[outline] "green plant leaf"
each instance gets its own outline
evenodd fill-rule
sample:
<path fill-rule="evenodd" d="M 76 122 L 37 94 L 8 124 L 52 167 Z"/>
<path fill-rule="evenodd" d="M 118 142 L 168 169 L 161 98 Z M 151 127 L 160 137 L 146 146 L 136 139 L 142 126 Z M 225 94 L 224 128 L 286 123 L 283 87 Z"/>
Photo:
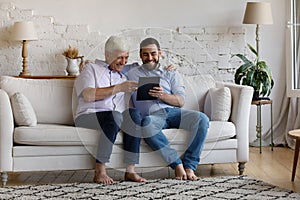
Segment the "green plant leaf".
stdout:
<path fill-rule="evenodd" d="M 251 52 L 255 54 L 257 58 L 258 56 L 258 54 L 256 50 L 248 43 L 247 45 Z"/>
<path fill-rule="evenodd" d="M 246 72 L 251 69 L 248 69 L 254 66 L 253 63 L 249 62 L 251 63 L 246 63 L 240 66 L 236 71 L 237 73 L 241 73 Z"/>
<path fill-rule="evenodd" d="M 247 57 L 241 54 L 235 54 L 231 57 L 235 57 L 235 56 L 239 58 L 245 63 L 252 63 Z"/>
<path fill-rule="evenodd" d="M 254 81 L 255 71 L 251 70 L 250 72 L 249 70 L 247 74 L 246 72 L 246 76 L 245 79 L 248 80 L 244 83 L 248 83 L 246 84 L 255 88 L 256 86 L 255 80 L 254 82 L 253 79 Z"/>
<path fill-rule="evenodd" d="M 251 63 L 246 63 L 242 65 L 236 70 L 235 77 L 235 83 L 239 84 L 241 83 L 241 79 L 244 77 L 248 70 L 250 68 L 254 65 L 250 62 Z"/>

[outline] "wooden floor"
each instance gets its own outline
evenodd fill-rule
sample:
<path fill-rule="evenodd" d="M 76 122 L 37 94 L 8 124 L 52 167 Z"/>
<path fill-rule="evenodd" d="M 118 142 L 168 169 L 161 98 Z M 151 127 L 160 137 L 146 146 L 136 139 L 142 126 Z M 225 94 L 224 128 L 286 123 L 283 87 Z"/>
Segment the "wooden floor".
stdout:
<path fill-rule="evenodd" d="M 298 166 L 298 170 L 296 173 L 295 181 L 291 183 L 291 178 L 293 158 L 294 151 L 291 149 L 283 147 L 275 147 L 273 152 L 270 147 L 263 147 L 261 155 L 259 152 L 259 148 L 254 147 L 250 147 L 250 160 L 246 165 L 244 175 L 262 180 L 268 183 L 300 193 L 300 161 Z M 40 184 L 51 183 L 61 183 L 84 182 L 91 182 L 93 177 L 93 170 L 83 170 L 81 171 L 66 171 L 44 172 L 37 172 L 31 173 L 27 172 L 19 173 L 9 173 L 8 185 Z M 237 164 L 217 164 L 213 165 L 200 165 L 196 172 L 200 177 L 221 176 L 227 176 L 238 175 Z M 157 171 L 148 173 L 140 171 L 144 177 L 149 179 L 167 176 L 174 177 L 173 170 L 169 170 L 168 167 Z M 124 172 L 114 170 L 110 170 L 109 172 L 111 176 L 115 178 L 115 180 L 122 180 Z"/>

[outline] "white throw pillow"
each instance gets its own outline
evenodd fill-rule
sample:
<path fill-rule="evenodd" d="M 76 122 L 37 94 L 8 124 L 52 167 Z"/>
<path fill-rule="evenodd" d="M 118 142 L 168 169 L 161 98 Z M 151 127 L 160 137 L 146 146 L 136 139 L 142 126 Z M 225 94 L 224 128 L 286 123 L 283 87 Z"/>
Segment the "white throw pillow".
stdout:
<path fill-rule="evenodd" d="M 209 89 L 208 93 L 205 100 L 204 113 L 206 113 L 212 122 L 213 121 L 228 121 L 229 118 L 231 113 L 231 96 L 230 89 L 227 87 L 223 87 L 221 88 L 213 88 Z"/>
<path fill-rule="evenodd" d="M 37 124 L 37 118 L 33 108 L 31 104 L 25 95 L 19 92 L 15 92 L 10 98 L 12 106 L 13 113 L 16 125 L 23 126 L 36 126 Z"/>

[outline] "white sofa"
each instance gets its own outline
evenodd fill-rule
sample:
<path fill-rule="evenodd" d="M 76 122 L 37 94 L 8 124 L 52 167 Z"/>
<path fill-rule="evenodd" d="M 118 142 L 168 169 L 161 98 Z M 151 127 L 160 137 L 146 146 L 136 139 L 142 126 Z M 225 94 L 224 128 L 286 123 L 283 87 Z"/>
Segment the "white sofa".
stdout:
<path fill-rule="evenodd" d="M 74 127 L 73 118 L 73 112 L 76 105 L 76 99 L 73 93 L 73 86 L 74 80 L 68 79 L 29 79 L 4 76 L 0 76 L 0 169 L 3 186 L 8 180 L 8 172 L 41 171 L 93 169 L 95 163 L 93 154 L 97 143 L 98 133 L 93 130 Z M 234 163 L 238 163 L 239 174 L 243 173 L 245 165 L 249 158 L 248 135 L 250 108 L 253 91 L 252 87 L 237 85 L 232 83 L 216 82 L 210 75 L 185 77 L 187 88 L 187 100 L 185 108 L 210 112 L 221 105 L 213 105 L 217 97 L 210 100 L 206 98 L 209 94 L 209 88 L 219 88 L 228 87 L 230 92 L 229 121 L 211 121 L 207 139 L 201 157 L 200 164 Z M 18 110 L 13 109 L 11 100 L 16 91 L 25 96 L 32 106 L 38 123 L 34 126 L 17 126 L 15 117 Z M 136 167 L 155 167 L 166 166 L 161 157 L 152 152 L 143 142 L 141 148 L 140 164 Z M 184 150 L 188 132 L 176 129 L 163 130 L 170 141 L 171 145 L 180 152 Z M 124 168 L 122 161 L 122 133 L 118 135 L 109 166 L 113 168 Z"/>

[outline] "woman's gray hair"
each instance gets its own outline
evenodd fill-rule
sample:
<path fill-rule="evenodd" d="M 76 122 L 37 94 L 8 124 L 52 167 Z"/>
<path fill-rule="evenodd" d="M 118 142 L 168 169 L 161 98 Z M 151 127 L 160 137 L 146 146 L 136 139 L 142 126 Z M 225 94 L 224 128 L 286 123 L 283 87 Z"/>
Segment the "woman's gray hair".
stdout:
<path fill-rule="evenodd" d="M 112 36 L 106 41 L 105 46 L 105 51 L 107 52 L 114 53 L 112 52 L 117 51 L 126 52 L 130 50 L 130 49 L 129 45 L 126 39 L 122 37 L 118 36 Z"/>

